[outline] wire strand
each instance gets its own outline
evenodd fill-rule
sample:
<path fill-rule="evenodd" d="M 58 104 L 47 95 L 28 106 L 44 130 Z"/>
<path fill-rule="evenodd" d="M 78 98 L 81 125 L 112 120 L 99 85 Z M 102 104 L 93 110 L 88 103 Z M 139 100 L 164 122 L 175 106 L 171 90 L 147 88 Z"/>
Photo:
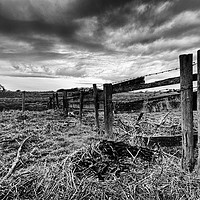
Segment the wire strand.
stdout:
<path fill-rule="evenodd" d="M 143 76 L 140 77 L 144 77 L 147 77 L 155 75 L 159 75 L 160 74 L 169 72 L 179 70 L 177 69 L 181 69 L 179 67 L 177 68 L 175 68 L 163 71 L 149 74 L 147 74 Z M 139 77 L 135 78 L 132 77 L 132 78 L 125 79 L 120 81 L 112 82 L 112 84 L 116 84 L 124 82 L 131 80 L 133 80 L 139 78 Z"/>
<path fill-rule="evenodd" d="M 169 72 L 178 70 L 179 69 L 181 68 L 173 68 L 175 69 L 171 69 L 159 72 L 148 74 L 144 76 L 146 77 L 155 75 L 159 75 L 160 74 Z"/>
<path fill-rule="evenodd" d="M 161 74 L 170 72 L 175 71 L 180 69 L 180 67 L 176 67 L 178 68 L 174 68 L 172 69 L 166 70 L 159 72 L 152 73 L 144 75 L 145 76 L 135 77 L 137 78 L 133 77 L 129 78 L 121 80 L 122 81 L 114 81 L 110 83 L 115 84 L 117 84 L 132 80 L 142 77 L 148 77 Z M 193 66 L 197 65 L 196 61 L 195 63 L 194 61 L 192 65 Z M 104 86 L 102 85 L 104 84 L 101 84 L 97 86 L 101 87 Z"/>

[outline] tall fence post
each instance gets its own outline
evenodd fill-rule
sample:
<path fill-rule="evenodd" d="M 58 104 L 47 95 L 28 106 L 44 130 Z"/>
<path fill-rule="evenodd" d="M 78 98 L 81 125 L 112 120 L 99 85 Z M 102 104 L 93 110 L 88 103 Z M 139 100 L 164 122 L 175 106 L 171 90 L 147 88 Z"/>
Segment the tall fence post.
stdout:
<path fill-rule="evenodd" d="M 193 57 L 192 53 L 187 55 L 181 55 L 179 56 L 180 64 L 180 79 L 181 99 L 181 108 L 182 128 L 182 165 L 183 169 L 184 169 L 188 171 L 188 169 L 191 173 L 194 168 L 194 150 L 193 129 L 193 67 L 192 65 L 193 61 Z"/>
<path fill-rule="evenodd" d="M 93 94 L 94 104 L 95 118 L 95 123 L 97 128 L 99 129 L 100 128 L 99 123 L 99 115 L 98 111 L 99 107 L 98 98 L 98 92 L 96 84 L 93 84 Z"/>
<path fill-rule="evenodd" d="M 53 109 L 55 109 L 55 93 L 53 91 L 53 98 L 52 96 L 53 104 Z"/>
<path fill-rule="evenodd" d="M 67 91 L 64 90 L 63 93 L 63 111 L 65 114 L 65 116 L 68 116 L 68 108 L 67 95 Z"/>
<path fill-rule="evenodd" d="M 80 124 L 82 123 L 82 119 L 83 105 L 83 91 L 80 91 L 80 102 L 79 106 L 80 104 L 79 110 Z"/>
<path fill-rule="evenodd" d="M 105 131 L 107 135 L 108 136 L 113 137 L 113 113 L 112 96 L 112 84 L 105 84 L 103 85 L 104 95 L 104 119 L 105 127 Z"/>
<path fill-rule="evenodd" d="M 22 112 L 26 111 L 25 110 L 25 91 L 23 91 L 22 94 Z"/>
<path fill-rule="evenodd" d="M 58 110 L 59 108 L 59 100 L 58 93 L 57 91 L 55 96 L 56 100 L 56 106 Z"/>
<path fill-rule="evenodd" d="M 49 97 L 49 100 L 48 109 L 52 109 L 52 97 Z"/>
<path fill-rule="evenodd" d="M 197 142 L 198 146 L 197 144 L 198 150 L 198 156 L 197 171 L 199 176 L 200 174 L 200 50 L 198 50 L 197 53 L 197 112 L 198 128 L 198 144 Z"/>

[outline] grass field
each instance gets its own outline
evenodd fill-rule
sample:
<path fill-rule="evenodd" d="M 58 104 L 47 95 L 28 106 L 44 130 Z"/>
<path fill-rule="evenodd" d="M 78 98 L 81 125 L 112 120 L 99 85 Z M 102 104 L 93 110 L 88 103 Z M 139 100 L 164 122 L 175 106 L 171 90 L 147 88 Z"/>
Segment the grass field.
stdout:
<path fill-rule="evenodd" d="M 49 110 L 40 112 L 32 111 L 27 111 L 23 113 L 20 111 L 8 111 L 0 112 L 0 199 L 82 199 L 147 199 L 200 199 L 200 180 L 194 171 L 192 174 L 182 171 L 180 164 L 181 152 L 180 147 L 168 148 L 161 148 L 153 161 L 146 161 L 136 156 L 122 159 L 117 161 L 106 157 L 106 161 L 110 167 L 102 181 L 90 168 L 95 166 L 105 170 L 102 166 L 105 164 L 105 156 L 99 154 L 98 144 L 106 137 L 101 129 L 98 134 L 94 122 L 94 118 L 92 113 L 84 115 L 83 124 L 80 126 L 78 118 L 64 116 L 60 110 L 55 111 Z M 162 127 L 158 130 L 154 130 L 154 124 L 159 123 L 161 119 L 166 113 L 145 114 L 141 121 L 142 134 L 174 134 L 170 128 L 170 124 L 177 124 L 177 134 L 180 126 L 180 113 L 169 113 Z M 117 122 L 119 119 L 129 126 L 133 126 L 138 116 L 137 114 L 118 114 L 114 124 L 114 141 L 122 141 L 133 146 L 142 144 L 135 140 L 136 129 L 128 132 Z M 85 159 L 87 161 L 91 161 L 91 157 L 98 154 L 90 165 L 84 168 L 81 173 L 77 171 L 75 166 Z M 121 170 L 117 175 L 118 168 L 111 172 L 110 168 L 116 166 L 121 167 L 121 163 L 125 163 L 129 167 L 125 170 Z M 22 147 L 19 159 L 17 163 L 15 162 L 20 146 Z M 10 174 L 8 174 L 14 163 L 16 164 Z"/>

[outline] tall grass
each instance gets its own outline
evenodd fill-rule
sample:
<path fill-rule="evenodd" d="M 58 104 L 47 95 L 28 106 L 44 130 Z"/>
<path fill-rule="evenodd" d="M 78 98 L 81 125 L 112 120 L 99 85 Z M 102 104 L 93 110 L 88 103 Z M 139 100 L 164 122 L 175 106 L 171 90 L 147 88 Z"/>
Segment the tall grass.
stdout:
<path fill-rule="evenodd" d="M 70 163 L 38 164 L 26 169 L 21 169 L 0 186 L 0 199 L 66 199 L 75 200 L 86 199 L 84 200 L 93 199 L 123 199 L 121 200 L 135 199 L 200 199 L 200 181 L 195 174 L 188 174 L 183 172 L 180 168 L 179 164 L 177 163 L 178 159 L 174 157 L 165 156 L 160 164 L 156 163 L 148 165 L 143 163 L 137 163 L 131 171 L 121 174 L 121 177 L 112 176 L 108 179 L 104 181 L 100 181 L 95 177 L 85 177 L 81 179 L 77 178 L 70 165 Z"/>
<path fill-rule="evenodd" d="M 0 180 L 4 177 L 11 165 L 15 157 L 20 142 L 29 135 L 33 136 L 26 145 L 22 153 L 21 160 L 15 170 L 10 177 L 0 184 L 0 200 L 7 200 L 13 199 L 18 200 L 32 199 L 45 200 L 53 199 L 74 200 L 126 200 L 133 199 L 150 200 L 155 199 L 166 200 L 171 199 L 175 200 L 184 199 L 188 199 L 195 200 L 200 199 L 200 179 L 195 172 L 191 174 L 186 172 L 182 171 L 180 164 L 180 152 L 179 148 L 167 149 L 161 149 L 157 159 L 151 162 L 144 161 L 138 158 L 130 159 L 126 160 L 130 165 L 129 169 L 117 175 L 115 172 L 109 173 L 102 182 L 95 174 L 78 175 L 74 167 L 77 162 L 73 158 L 81 152 L 83 156 L 88 153 L 91 148 L 96 148 L 93 144 L 101 139 L 96 133 L 90 123 L 87 125 L 77 126 L 77 119 L 65 118 L 58 112 L 51 111 L 41 112 L 26 112 L 22 114 L 19 111 L 1 112 L 1 131 L 0 136 L 1 140 L 6 142 L 0 143 L 1 150 L 0 165 Z"/>

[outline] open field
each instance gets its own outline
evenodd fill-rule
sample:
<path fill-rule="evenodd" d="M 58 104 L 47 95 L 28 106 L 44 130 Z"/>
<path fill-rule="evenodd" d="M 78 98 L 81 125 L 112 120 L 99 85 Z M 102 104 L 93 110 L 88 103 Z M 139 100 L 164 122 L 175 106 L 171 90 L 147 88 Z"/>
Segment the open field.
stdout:
<path fill-rule="evenodd" d="M 180 162 L 181 154 L 180 147 L 154 149 L 150 150 L 155 153 L 155 159 L 149 161 L 139 157 L 139 153 L 134 156 L 117 159 L 106 157 L 100 149 L 99 145 L 103 138 L 106 139 L 102 130 L 98 134 L 94 124 L 94 119 L 93 114 L 84 114 L 83 123 L 80 127 L 78 118 L 71 117 L 66 117 L 59 111 L 54 111 L 49 110 L 41 112 L 27 111 L 23 113 L 19 111 L 5 111 L 0 113 L 0 146 L 1 150 L 0 165 L 0 199 L 89 199 L 195 199 L 200 199 L 200 180 L 195 173 L 190 174 L 186 173 L 181 170 Z M 176 134 L 180 133 L 180 113 L 176 112 L 169 113 L 160 129 L 155 129 L 155 124 L 159 122 L 167 113 L 146 113 L 141 120 L 140 125 L 140 131 L 142 135 L 157 134 Z M 114 141 L 122 141 L 129 146 L 142 145 L 142 141 L 135 141 L 135 134 L 139 134 L 137 129 L 128 131 L 118 122 L 119 118 L 124 124 L 134 127 L 138 114 L 120 114 L 115 116 L 114 131 Z M 17 163 L 15 162 L 21 146 L 19 159 Z M 10 174 L 9 171 L 15 163 L 16 164 Z M 171 130 L 172 125 L 176 125 L 176 129 Z M 79 171 L 76 169 L 82 167 Z M 100 178 L 99 174 L 104 176 Z"/>

